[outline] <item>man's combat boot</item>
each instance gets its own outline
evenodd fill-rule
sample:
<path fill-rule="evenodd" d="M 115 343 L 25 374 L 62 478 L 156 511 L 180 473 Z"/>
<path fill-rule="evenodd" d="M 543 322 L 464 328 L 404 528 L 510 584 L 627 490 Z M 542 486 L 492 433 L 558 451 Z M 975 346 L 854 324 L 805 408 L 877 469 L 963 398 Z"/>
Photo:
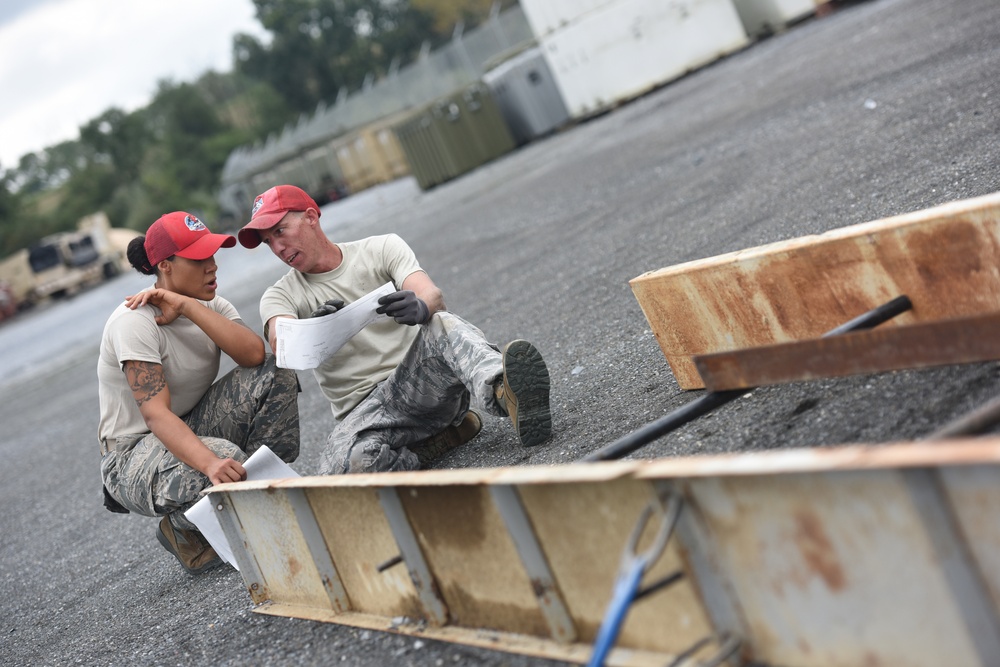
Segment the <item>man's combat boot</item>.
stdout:
<path fill-rule="evenodd" d="M 196 531 L 178 529 L 172 525 L 168 516 L 164 516 L 159 525 L 157 532 L 158 541 L 171 553 L 190 574 L 197 575 L 221 564 L 222 560 L 201 534 Z"/>
<path fill-rule="evenodd" d="M 524 340 L 516 340 L 507 344 L 502 352 L 503 372 L 502 381 L 496 382 L 495 393 L 499 403 L 505 407 L 523 446 L 539 445 L 550 437 L 552 425 L 549 401 L 550 378 L 542 355 L 532 344 Z"/>
<path fill-rule="evenodd" d="M 450 425 L 439 433 L 413 445 L 411 449 L 417 456 L 422 466 L 425 466 L 460 446 L 470 441 L 478 435 L 482 427 L 481 417 L 474 410 L 469 410 L 464 416 L 462 422 L 456 426 Z"/>

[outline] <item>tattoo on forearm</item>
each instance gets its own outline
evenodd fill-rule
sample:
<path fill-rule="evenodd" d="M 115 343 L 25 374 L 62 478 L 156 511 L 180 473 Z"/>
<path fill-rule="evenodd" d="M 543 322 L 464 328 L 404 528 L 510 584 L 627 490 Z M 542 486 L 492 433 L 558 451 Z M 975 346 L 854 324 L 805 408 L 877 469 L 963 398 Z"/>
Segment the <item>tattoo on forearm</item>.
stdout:
<path fill-rule="evenodd" d="M 162 391 L 166 385 L 161 364 L 146 362 L 138 362 L 128 361 L 125 366 L 125 371 L 128 383 L 134 395 L 139 406 L 150 400 Z"/>

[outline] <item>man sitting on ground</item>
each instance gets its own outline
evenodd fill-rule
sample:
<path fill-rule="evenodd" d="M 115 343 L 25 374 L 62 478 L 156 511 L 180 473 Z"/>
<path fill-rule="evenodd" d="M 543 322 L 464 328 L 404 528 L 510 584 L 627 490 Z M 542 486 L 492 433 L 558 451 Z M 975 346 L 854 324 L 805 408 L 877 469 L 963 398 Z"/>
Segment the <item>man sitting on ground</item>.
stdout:
<path fill-rule="evenodd" d="M 263 243 L 292 269 L 265 292 L 259 305 L 266 338 L 276 353 L 275 319 L 283 317 L 303 318 L 331 313 L 390 281 L 398 291 L 380 298 L 378 312 L 392 316 L 370 324 L 313 372 L 338 422 L 328 438 L 320 463 L 320 474 L 336 474 L 415 470 L 475 437 L 481 428 L 480 418 L 470 405 L 488 414 L 510 417 L 522 446 L 538 445 L 550 437 L 549 375 L 541 354 L 529 341 L 515 340 L 501 350 L 488 342 L 478 328 L 446 310 L 441 291 L 421 268 L 411 248 L 393 233 L 340 244 L 331 241 L 320 226 L 320 207 L 301 188 L 280 184 L 255 198 L 250 221 L 238 233 L 240 244 L 251 249 Z"/>

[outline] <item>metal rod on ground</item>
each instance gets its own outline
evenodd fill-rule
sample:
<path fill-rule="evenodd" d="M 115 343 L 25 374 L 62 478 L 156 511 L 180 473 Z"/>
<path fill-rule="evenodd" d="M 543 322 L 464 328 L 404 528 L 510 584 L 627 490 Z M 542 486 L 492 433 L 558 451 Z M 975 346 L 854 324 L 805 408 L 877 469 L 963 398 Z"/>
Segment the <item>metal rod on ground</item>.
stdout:
<path fill-rule="evenodd" d="M 708 393 L 667 415 L 582 458 L 583 462 L 609 461 L 621 458 L 691 421 L 749 392 L 752 388 Z M 875 327 L 911 309 L 913 304 L 907 296 L 902 295 L 825 333 L 823 337 L 833 336 Z"/>

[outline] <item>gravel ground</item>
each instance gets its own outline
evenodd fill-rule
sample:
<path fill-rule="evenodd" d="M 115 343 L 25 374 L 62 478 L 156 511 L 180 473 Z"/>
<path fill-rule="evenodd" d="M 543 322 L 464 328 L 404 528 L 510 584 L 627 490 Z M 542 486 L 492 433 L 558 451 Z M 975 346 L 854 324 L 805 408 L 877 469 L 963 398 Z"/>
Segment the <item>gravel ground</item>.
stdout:
<path fill-rule="evenodd" d="M 544 352 L 553 380 L 554 438 L 531 451 L 518 447 L 506 422 L 490 420 L 475 443 L 438 462 L 437 467 L 509 466 L 571 462 L 702 395 L 680 391 L 627 283 L 648 270 L 1000 191 L 998 103 L 1000 99 L 1000 5 L 994 0 L 867 0 L 798 25 L 601 116 L 535 143 L 430 192 L 419 192 L 411 178 L 380 187 L 324 208 L 324 224 L 340 241 L 393 230 L 406 238 L 445 293 L 450 309 L 478 324 L 494 342 L 527 337 Z M 225 567 L 195 579 L 183 573 L 154 539 L 155 520 L 104 512 L 98 484 L 96 352 L 100 326 L 117 300 L 135 288 L 137 277 L 124 277 L 69 302 L 26 314 L 0 328 L 0 421 L 4 426 L 0 450 L 0 535 L 0 663 L 11 665 L 454 665 L 539 666 L 560 663 L 335 625 L 255 615 L 238 573 Z M 633 454 L 646 458 L 918 438 L 998 394 L 1000 379 L 996 363 L 761 388 Z M 267 254 L 240 250 L 220 255 L 222 291 L 256 327 L 256 299 L 283 268 Z M 315 470 L 331 418 L 312 377 L 304 374 L 300 401 L 304 452 L 294 467 L 305 475 Z"/>

